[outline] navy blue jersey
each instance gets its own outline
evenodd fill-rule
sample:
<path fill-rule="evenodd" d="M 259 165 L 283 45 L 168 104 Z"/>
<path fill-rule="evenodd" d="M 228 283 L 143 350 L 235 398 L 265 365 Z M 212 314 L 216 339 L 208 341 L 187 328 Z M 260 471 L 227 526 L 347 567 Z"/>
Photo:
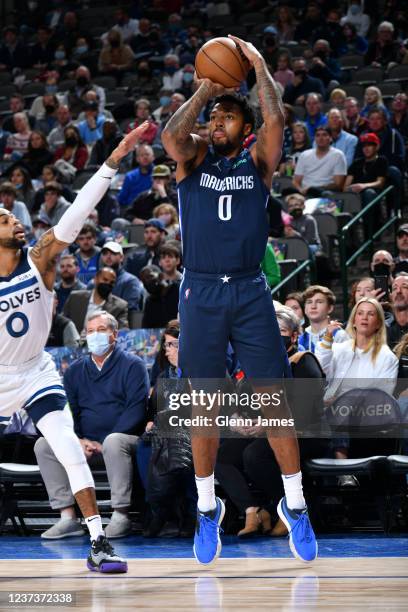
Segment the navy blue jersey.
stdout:
<path fill-rule="evenodd" d="M 248 149 L 243 149 L 238 157 L 230 159 L 217 155 L 210 147 L 204 160 L 193 172 L 178 184 L 181 233 L 183 246 L 183 263 L 186 269 L 190 271 L 215 274 L 249 270 L 257 268 L 264 257 L 268 233 L 268 225 L 266 207 L 269 191 L 261 178 Z"/>

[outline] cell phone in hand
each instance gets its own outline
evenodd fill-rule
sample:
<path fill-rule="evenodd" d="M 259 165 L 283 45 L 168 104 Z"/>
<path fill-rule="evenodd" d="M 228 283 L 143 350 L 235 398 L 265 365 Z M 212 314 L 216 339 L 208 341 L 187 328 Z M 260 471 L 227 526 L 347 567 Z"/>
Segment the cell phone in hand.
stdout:
<path fill-rule="evenodd" d="M 385 295 L 380 298 L 380 301 L 388 301 L 389 299 L 389 290 L 388 277 L 386 276 L 381 275 L 379 276 L 374 276 L 375 288 L 376 289 L 380 289 Z"/>

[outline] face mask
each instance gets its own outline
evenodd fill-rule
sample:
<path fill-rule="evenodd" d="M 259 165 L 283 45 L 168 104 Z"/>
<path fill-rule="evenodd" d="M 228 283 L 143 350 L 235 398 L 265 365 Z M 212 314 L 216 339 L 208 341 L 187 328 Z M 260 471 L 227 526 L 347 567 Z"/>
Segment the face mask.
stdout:
<path fill-rule="evenodd" d="M 66 56 L 65 51 L 61 50 L 57 50 L 54 55 L 55 55 L 55 59 L 60 60 L 65 59 Z"/>
<path fill-rule="evenodd" d="M 168 96 L 161 96 L 159 100 L 160 106 L 162 106 L 164 107 L 169 105 L 171 101 L 171 98 Z"/>
<path fill-rule="evenodd" d="M 50 94 L 55 94 L 58 90 L 58 89 L 57 85 L 46 85 L 45 88 L 45 93 Z"/>
<path fill-rule="evenodd" d="M 295 76 L 298 76 L 303 78 L 304 76 L 305 78 L 306 72 L 305 70 L 297 70 L 295 71 L 294 72 Z"/>
<path fill-rule="evenodd" d="M 326 59 L 326 52 L 322 50 L 320 50 L 316 52 L 315 55 L 316 56 L 321 59 L 323 60 Z"/>
<path fill-rule="evenodd" d="M 169 66 L 165 68 L 165 72 L 169 75 L 174 75 L 177 69 L 177 68 L 173 66 Z"/>
<path fill-rule="evenodd" d="M 281 335 L 281 338 L 284 344 L 286 351 L 291 347 L 292 343 L 291 337 L 289 336 Z"/>
<path fill-rule="evenodd" d="M 14 183 L 14 187 L 17 189 L 19 189 L 23 187 L 23 184 L 21 183 Z"/>
<path fill-rule="evenodd" d="M 78 46 L 75 50 L 75 54 L 80 55 L 86 53 L 88 50 L 88 46 L 84 45 L 80 46 Z M 80 78 L 82 78 L 81 76 Z"/>
<path fill-rule="evenodd" d="M 109 338 L 112 335 L 104 332 L 93 332 L 92 334 L 88 334 L 86 337 L 87 344 L 90 352 L 98 356 L 102 356 L 104 354 L 109 350 L 110 346 Z"/>
<path fill-rule="evenodd" d="M 45 105 L 45 107 L 44 107 L 47 114 L 52 114 L 55 110 L 55 106 L 53 105 Z"/>
<path fill-rule="evenodd" d="M 275 46 L 276 41 L 274 37 L 268 37 L 264 39 L 264 41 L 266 46 L 269 47 Z"/>
<path fill-rule="evenodd" d="M 84 76 L 79 76 L 76 81 L 78 85 L 78 86 L 82 87 L 86 86 L 89 82 L 87 78 Z"/>
<path fill-rule="evenodd" d="M 303 213 L 303 209 L 301 208 L 295 208 L 291 210 L 289 214 L 295 219 L 301 217 Z"/>
<path fill-rule="evenodd" d="M 184 73 L 183 76 L 183 80 L 186 84 L 190 84 L 193 80 L 193 78 L 194 78 L 192 73 Z"/>
<path fill-rule="evenodd" d="M 354 4 L 352 5 L 351 5 L 349 9 L 351 14 L 354 15 L 360 14 L 361 10 L 360 6 Z"/>
<path fill-rule="evenodd" d="M 77 141 L 76 137 L 72 136 L 68 137 L 65 140 L 67 146 L 73 147 L 77 145 Z"/>
<path fill-rule="evenodd" d="M 100 296 L 105 300 L 108 298 L 111 293 L 113 289 L 113 286 L 109 283 L 103 283 L 103 282 L 96 285 L 96 288 Z"/>
<path fill-rule="evenodd" d="M 166 213 L 159 216 L 159 220 L 161 220 L 165 226 L 169 225 L 171 221 L 172 216 L 170 213 Z"/>
<path fill-rule="evenodd" d="M 374 276 L 388 276 L 390 273 L 390 266 L 384 263 L 379 263 L 373 266 L 373 270 Z"/>

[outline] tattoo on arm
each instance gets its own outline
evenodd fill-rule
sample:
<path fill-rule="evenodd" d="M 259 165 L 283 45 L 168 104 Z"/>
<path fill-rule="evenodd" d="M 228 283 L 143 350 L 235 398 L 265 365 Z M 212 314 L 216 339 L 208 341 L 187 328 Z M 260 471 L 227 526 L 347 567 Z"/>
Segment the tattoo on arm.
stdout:
<path fill-rule="evenodd" d="M 47 249 L 56 239 L 54 233 L 52 229 L 51 229 L 44 233 L 34 246 L 31 251 L 31 256 L 36 259 L 40 258 L 46 248 Z"/>
<path fill-rule="evenodd" d="M 274 119 L 279 118 L 283 121 L 283 104 L 279 88 L 269 72 L 264 61 L 261 61 L 256 64 L 255 68 L 258 92 L 262 116 L 265 123 L 272 118 Z"/>
<path fill-rule="evenodd" d="M 193 96 L 174 113 L 167 123 L 165 131 L 171 139 L 176 148 L 182 153 L 188 153 L 191 146 L 191 154 L 195 152 L 196 145 L 192 139 L 191 135 L 198 117 L 203 107 L 207 102 L 211 95 L 211 89 L 209 83 L 203 82 Z"/>
<path fill-rule="evenodd" d="M 116 170 L 119 169 L 120 163 L 114 161 L 112 157 L 110 157 L 106 160 L 105 161 L 106 165 L 112 169 Z"/>

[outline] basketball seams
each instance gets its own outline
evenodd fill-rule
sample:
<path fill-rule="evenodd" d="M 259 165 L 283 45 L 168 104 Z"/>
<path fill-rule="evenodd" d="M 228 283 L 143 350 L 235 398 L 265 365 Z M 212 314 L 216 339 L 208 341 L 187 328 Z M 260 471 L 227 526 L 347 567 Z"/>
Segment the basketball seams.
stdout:
<path fill-rule="evenodd" d="M 213 63 L 217 68 L 226 74 L 232 79 L 239 84 L 240 84 L 240 80 L 230 73 L 223 67 L 218 64 L 215 60 L 208 55 L 204 49 L 200 49 L 204 56 L 205 54 L 206 59 Z"/>
<path fill-rule="evenodd" d="M 238 58 L 238 62 L 241 68 L 242 74 L 242 80 L 244 80 L 245 79 L 247 75 L 247 71 L 245 70 L 244 63 L 239 50 L 235 43 L 234 44 L 234 49 L 230 46 L 219 40 L 214 40 L 215 43 L 220 45 L 232 53 L 237 60 Z"/>

